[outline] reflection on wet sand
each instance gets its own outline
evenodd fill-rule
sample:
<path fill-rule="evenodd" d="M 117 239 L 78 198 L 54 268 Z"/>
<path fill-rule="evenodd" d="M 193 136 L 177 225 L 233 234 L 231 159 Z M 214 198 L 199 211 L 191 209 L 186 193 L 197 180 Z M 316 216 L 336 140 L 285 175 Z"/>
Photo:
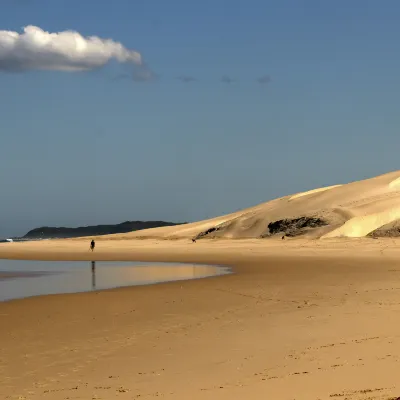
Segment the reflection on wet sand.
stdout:
<path fill-rule="evenodd" d="M 95 266 L 96 262 L 94 261 L 92 261 L 91 264 L 92 280 L 92 289 L 95 289 L 96 287 L 96 276 L 95 276 L 96 274 L 95 270 L 96 264 Z"/>
<path fill-rule="evenodd" d="M 195 279 L 226 274 L 231 271 L 227 268 L 203 265 L 155 263 L 156 264 L 135 263 L 99 262 L 91 261 L 89 265 L 85 262 L 41 262 L 0 260 L 0 301 L 37 295 L 81 292 L 113 288 L 124 286 L 146 285 L 150 284 L 173 281 Z"/>

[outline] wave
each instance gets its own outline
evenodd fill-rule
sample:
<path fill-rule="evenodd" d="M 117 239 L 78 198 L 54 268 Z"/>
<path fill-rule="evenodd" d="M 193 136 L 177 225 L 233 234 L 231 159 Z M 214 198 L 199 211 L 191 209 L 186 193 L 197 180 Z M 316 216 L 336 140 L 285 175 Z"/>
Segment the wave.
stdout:
<path fill-rule="evenodd" d="M 26 238 L 0 238 L 0 243 L 6 243 L 19 242 L 38 241 L 47 240 L 51 240 L 48 238 L 34 238 L 30 239 Z"/>

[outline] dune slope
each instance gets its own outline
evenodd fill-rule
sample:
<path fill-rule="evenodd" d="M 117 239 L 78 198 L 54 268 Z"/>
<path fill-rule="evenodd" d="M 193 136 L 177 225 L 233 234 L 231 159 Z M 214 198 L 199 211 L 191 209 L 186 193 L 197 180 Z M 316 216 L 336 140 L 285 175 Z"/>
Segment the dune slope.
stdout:
<path fill-rule="evenodd" d="M 316 189 L 283 197 L 249 208 L 230 214 L 202 221 L 177 226 L 157 228 L 122 235 L 127 238 L 161 238 L 165 239 L 190 238 L 202 239 L 207 238 L 224 238 L 231 239 L 281 236 L 315 238 L 350 237 L 360 237 L 367 236 L 381 227 L 391 224 L 400 219 L 400 170 L 376 177 L 346 184 Z"/>

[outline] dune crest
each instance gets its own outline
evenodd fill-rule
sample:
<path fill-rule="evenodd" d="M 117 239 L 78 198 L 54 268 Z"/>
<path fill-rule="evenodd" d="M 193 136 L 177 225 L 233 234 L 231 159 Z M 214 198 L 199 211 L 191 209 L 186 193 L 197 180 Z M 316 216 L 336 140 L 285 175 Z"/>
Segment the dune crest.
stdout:
<path fill-rule="evenodd" d="M 289 200 L 293 200 L 298 198 L 312 194 L 317 193 L 335 188 L 336 187 L 343 186 L 341 185 L 334 185 L 332 186 L 324 187 L 304 192 L 299 193 L 292 196 L 291 196 Z"/>
<path fill-rule="evenodd" d="M 400 230 L 396 221 L 400 220 L 400 171 L 396 171 L 371 178 L 340 185 L 334 185 L 302 192 L 273 200 L 237 212 L 206 220 L 177 226 L 156 228 L 118 235 L 113 235 L 114 238 L 122 238 L 197 239 L 218 238 L 229 239 L 250 238 L 297 237 L 315 239 L 321 239 L 339 237 L 388 236 L 393 233 L 398 235 Z"/>
<path fill-rule="evenodd" d="M 391 182 L 390 181 L 389 187 L 393 189 L 400 189 L 400 178 L 398 178 L 396 179 Z"/>

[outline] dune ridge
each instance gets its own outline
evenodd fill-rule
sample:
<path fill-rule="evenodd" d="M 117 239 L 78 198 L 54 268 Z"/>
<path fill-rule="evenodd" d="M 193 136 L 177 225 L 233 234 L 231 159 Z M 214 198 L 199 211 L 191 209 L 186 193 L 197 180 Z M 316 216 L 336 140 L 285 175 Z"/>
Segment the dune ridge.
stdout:
<path fill-rule="evenodd" d="M 395 171 L 375 177 L 344 184 L 334 185 L 293 194 L 269 201 L 240 211 L 210 219 L 171 227 L 164 227 L 151 229 L 120 235 L 113 235 L 114 238 L 123 238 L 194 239 L 218 238 L 229 239 L 266 238 L 277 236 L 299 237 L 313 239 L 321 239 L 339 237 L 355 237 L 376 236 L 373 232 L 378 231 L 380 236 L 388 236 L 393 231 L 392 226 L 400 217 L 400 171 Z M 385 231 L 384 226 L 388 226 L 389 231 Z"/>
<path fill-rule="evenodd" d="M 332 186 L 324 187 L 307 191 L 305 192 L 301 192 L 292 196 L 291 196 L 289 200 L 293 200 L 301 197 L 306 196 L 311 194 L 320 192 L 332 189 L 336 187 L 343 186 L 341 185 L 334 185 Z"/>

